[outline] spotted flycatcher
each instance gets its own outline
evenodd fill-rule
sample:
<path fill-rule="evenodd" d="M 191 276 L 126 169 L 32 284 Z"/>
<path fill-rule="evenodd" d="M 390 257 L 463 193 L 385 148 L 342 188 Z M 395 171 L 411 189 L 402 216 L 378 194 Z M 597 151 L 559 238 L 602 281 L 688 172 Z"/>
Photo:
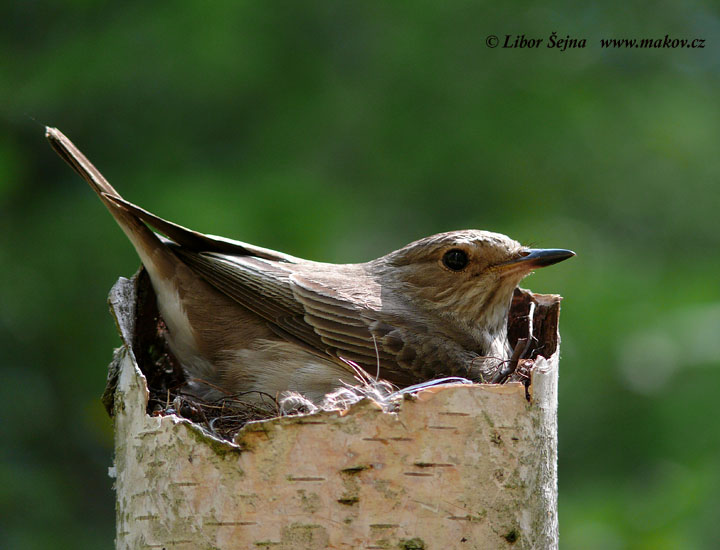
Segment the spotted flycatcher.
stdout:
<path fill-rule="evenodd" d="M 207 400 L 243 392 L 261 392 L 275 396 L 293 390 L 316 402 L 343 383 L 355 383 L 352 363 L 401 387 L 443 376 L 460 376 L 478 381 L 485 379 L 489 364 L 507 359 L 510 353 L 507 335 L 507 320 L 513 292 L 519 281 L 536 268 L 551 265 L 575 255 L 564 249 L 530 249 L 502 234 L 476 230 L 453 231 L 424 238 L 374 260 L 357 264 L 334 264 L 311 261 L 241 242 L 198 233 L 160 218 L 124 200 L 83 154 L 59 130 L 47 127 L 46 134 L 54 149 L 96 192 L 134 246 L 150 278 L 167 331 L 168 346 L 186 373 L 189 391 Z"/>

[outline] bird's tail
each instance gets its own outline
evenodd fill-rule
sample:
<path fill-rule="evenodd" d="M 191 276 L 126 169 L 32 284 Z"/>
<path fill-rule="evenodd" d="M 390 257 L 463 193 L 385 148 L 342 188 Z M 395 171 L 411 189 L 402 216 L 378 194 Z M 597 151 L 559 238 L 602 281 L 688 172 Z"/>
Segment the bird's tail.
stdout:
<path fill-rule="evenodd" d="M 122 198 L 104 177 L 76 146 L 58 129 L 46 127 L 46 136 L 54 150 L 72 167 L 74 171 L 84 179 L 97 194 L 132 243 L 149 273 L 154 284 L 162 279 L 167 279 L 173 276 L 178 259 L 161 240 L 136 214 L 130 211 L 122 205 Z"/>
<path fill-rule="evenodd" d="M 166 248 L 162 242 L 145 224 L 152 226 L 183 247 L 198 252 L 203 251 L 239 255 L 249 255 L 276 261 L 293 263 L 299 260 L 292 256 L 239 241 L 203 234 L 163 219 L 122 198 L 119 194 L 76 146 L 58 129 L 46 127 L 46 136 L 55 150 L 91 187 L 96 192 L 133 244 L 145 264 L 145 257 L 141 251 L 154 250 L 160 245 Z"/>

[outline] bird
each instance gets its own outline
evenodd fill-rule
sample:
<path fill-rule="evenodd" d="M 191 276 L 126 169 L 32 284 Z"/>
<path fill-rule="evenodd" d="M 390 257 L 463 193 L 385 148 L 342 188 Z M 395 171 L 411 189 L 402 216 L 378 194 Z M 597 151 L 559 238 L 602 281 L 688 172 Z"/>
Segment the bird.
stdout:
<path fill-rule="evenodd" d="M 56 152 L 92 187 L 131 242 L 150 278 L 161 316 L 167 328 L 167 345 L 186 375 L 188 392 L 204 400 L 218 400 L 226 395 L 255 393 L 276 396 L 296 392 L 316 404 L 340 385 L 356 383 L 356 368 L 402 388 L 443 376 L 459 376 L 476 381 L 486 380 L 488 370 L 507 360 L 511 352 L 507 334 L 508 317 L 514 289 L 523 278 L 536 269 L 557 263 L 576 255 L 568 249 L 531 249 L 502 234 L 483 230 L 459 230 L 428 236 L 366 263 L 338 264 L 311 261 L 247 243 L 193 231 L 157 216 L 124 199 L 61 131 L 47 126 L 45 135 Z"/>

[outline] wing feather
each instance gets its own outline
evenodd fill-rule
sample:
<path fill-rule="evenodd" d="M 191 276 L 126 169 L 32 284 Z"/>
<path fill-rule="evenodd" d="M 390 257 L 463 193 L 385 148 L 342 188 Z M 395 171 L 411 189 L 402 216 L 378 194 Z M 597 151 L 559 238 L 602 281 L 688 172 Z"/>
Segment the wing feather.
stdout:
<path fill-rule="evenodd" d="M 377 321 L 378 312 L 368 306 L 349 301 L 336 289 L 324 284 L 312 275 L 300 275 L 289 266 L 253 256 L 231 256 L 214 252 L 195 252 L 176 245 L 173 250 L 190 267 L 214 286 L 233 299 L 266 320 L 273 331 L 280 336 L 322 356 L 353 361 L 373 375 L 380 366 L 380 375 L 398 383 L 412 383 L 413 379 L 408 371 L 398 363 L 398 354 L 402 349 L 392 336 L 385 338 L 395 329 L 392 325 Z"/>

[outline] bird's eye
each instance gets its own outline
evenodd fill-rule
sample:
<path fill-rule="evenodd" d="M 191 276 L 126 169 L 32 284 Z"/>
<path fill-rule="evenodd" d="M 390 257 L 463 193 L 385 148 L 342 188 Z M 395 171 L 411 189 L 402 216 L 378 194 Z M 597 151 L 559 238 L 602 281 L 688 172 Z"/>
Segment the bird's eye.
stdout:
<path fill-rule="evenodd" d="M 456 271 L 461 271 L 468 265 L 469 261 L 467 253 L 460 249 L 452 249 L 444 254 L 442 261 L 445 266 L 451 270 Z"/>

